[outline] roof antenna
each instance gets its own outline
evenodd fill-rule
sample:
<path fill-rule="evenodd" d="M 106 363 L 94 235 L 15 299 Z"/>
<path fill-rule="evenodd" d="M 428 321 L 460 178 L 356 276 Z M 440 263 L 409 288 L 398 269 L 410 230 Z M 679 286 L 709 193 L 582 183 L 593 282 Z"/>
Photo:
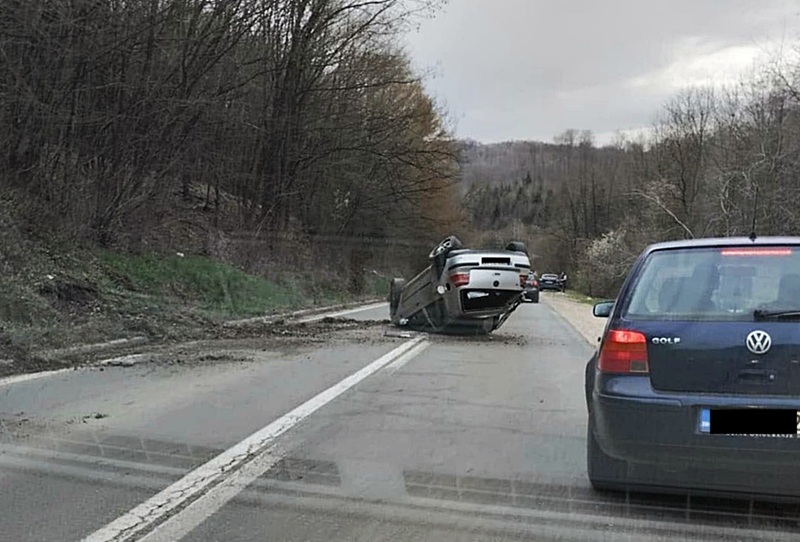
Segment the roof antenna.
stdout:
<path fill-rule="evenodd" d="M 757 219 L 758 203 L 759 190 L 757 184 L 755 184 L 755 195 L 754 199 L 753 212 L 751 232 L 748 238 L 754 243 L 757 237 L 756 230 Z"/>

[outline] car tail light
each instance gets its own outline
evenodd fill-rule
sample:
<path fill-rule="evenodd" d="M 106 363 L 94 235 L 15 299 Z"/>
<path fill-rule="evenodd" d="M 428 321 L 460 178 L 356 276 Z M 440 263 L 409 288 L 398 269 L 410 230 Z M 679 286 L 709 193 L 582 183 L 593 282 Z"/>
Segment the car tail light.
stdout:
<path fill-rule="evenodd" d="M 601 372 L 627 374 L 647 374 L 649 370 L 646 338 L 644 334 L 635 331 L 619 330 L 609 330 L 601 349 L 598 362 L 598 368 Z"/>
<path fill-rule="evenodd" d="M 538 287 L 539 284 L 537 280 L 533 280 L 532 282 L 532 286 L 534 287 Z"/>
<path fill-rule="evenodd" d="M 450 282 L 454 287 L 458 287 L 463 286 L 469 283 L 470 277 L 469 271 L 465 273 L 457 273 L 450 275 Z"/>
<path fill-rule="evenodd" d="M 526 285 L 528 276 L 526 275 L 528 274 L 520 274 L 520 286 L 523 287 Z"/>

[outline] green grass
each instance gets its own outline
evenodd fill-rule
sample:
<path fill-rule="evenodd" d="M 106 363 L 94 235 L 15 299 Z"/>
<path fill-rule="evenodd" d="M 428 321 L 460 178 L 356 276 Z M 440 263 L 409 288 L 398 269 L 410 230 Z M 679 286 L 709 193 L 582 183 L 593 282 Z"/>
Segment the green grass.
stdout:
<path fill-rule="evenodd" d="M 102 263 L 108 268 L 113 286 L 106 282 L 106 287 L 128 289 L 145 295 L 160 297 L 167 301 L 171 300 L 191 303 L 212 316 L 250 316 L 280 309 L 292 309 L 305 305 L 307 301 L 300 282 L 289 278 L 279 283 L 257 276 L 250 275 L 230 265 L 199 256 L 162 256 L 153 254 L 139 255 L 104 252 L 98 255 Z"/>
<path fill-rule="evenodd" d="M 392 275 L 368 273 L 365 280 L 365 295 L 368 295 L 372 297 L 385 298 L 388 294 L 389 286 L 392 279 L 388 277 L 400 276 L 398 275 Z"/>
<path fill-rule="evenodd" d="M 55 237 L 45 228 L 40 234 L 31 233 L 17 211 L 17 200 L 0 189 L 0 360 L 17 359 L 20 365 L 0 364 L 0 375 L 42 368 L 35 356 L 45 350 L 146 334 L 152 341 L 180 341 L 214 337 L 223 321 L 305 308 L 355 302 L 387 295 L 389 278 L 365 270 L 362 292 L 358 295 L 348 291 L 347 269 L 308 270 L 282 267 L 277 260 L 269 269 L 270 276 L 251 275 L 234 266 L 200 256 L 179 257 L 175 254 L 136 254 L 98 249 Z"/>
<path fill-rule="evenodd" d="M 321 277 L 289 271 L 274 280 L 249 274 L 228 264 L 197 256 L 178 257 L 153 254 L 137 255 L 106 251 L 99 253 L 98 258 L 106 269 L 106 276 L 101 289 L 109 295 L 131 292 L 144 298 L 138 300 L 128 294 L 129 304 L 161 305 L 168 304 L 193 304 L 211 318 L 247 317 L 278 311 L 344 303 L 372 297 L 385 297 L 389 281 L 382 273 L 366 272 L 363 293 L 355 296 L 347 291 L 346 281 L 340 277 Z"/>
<path fill-rule="evenodd" d="M 0 276 L 0 359 L 13 358 L 22 360 L 30 353 L 79 344 L 89 344 L 125 337 L 144 335 L 156 341 L 193 340 L 212 336 L 219 323 L 228 320 L 290 311 L 298 309 L 361 301 L 370 298 L 385 296 L 389 282 L 382 274 L 365 272 L 363 291 L 359 296 L 347 291 L 348 278 L 331 270 L 326 277 L 314 276 L 311 271 L 281 270 L 268 278 L 249 274 L 234 266 L 199 256 L 123 253 L 105 250 L 78 250 L 63 253 L 40 247 L 39 252 L 29 252 L 27 259 L 20 259 L 13 272 Z M 0 368 L 0 375 L 27 370 L 23 360 L 22 365 Z"/>

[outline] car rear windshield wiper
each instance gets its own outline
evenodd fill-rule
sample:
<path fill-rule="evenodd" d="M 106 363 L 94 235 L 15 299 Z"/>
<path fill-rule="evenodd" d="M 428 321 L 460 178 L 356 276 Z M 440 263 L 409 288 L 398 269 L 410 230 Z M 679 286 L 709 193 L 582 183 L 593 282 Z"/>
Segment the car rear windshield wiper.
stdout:
<path fill-rule="evenodd" d="M 755 320 L 769 320 L 773 319 L 775 320 L 796 318 L 800 319 L 800 309 L 794 309 L 792 310 L 776 310 L 772 311 L 766 310 L 754 310 L 753 316 Z"/>

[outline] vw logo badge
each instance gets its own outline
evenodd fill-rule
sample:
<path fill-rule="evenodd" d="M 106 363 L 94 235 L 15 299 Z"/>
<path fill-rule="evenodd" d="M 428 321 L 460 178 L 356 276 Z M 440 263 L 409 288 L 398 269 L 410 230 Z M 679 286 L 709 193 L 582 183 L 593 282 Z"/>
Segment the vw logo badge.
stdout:
<path fill-rule="evenodd" d="M 767 353 L 771 347 L 771 338 L 769 334 L 761 330 L 757 330 L 752 332 L 747 336 L 746 343 L 747 348 L 754 354 L 761 355 Z"/>

